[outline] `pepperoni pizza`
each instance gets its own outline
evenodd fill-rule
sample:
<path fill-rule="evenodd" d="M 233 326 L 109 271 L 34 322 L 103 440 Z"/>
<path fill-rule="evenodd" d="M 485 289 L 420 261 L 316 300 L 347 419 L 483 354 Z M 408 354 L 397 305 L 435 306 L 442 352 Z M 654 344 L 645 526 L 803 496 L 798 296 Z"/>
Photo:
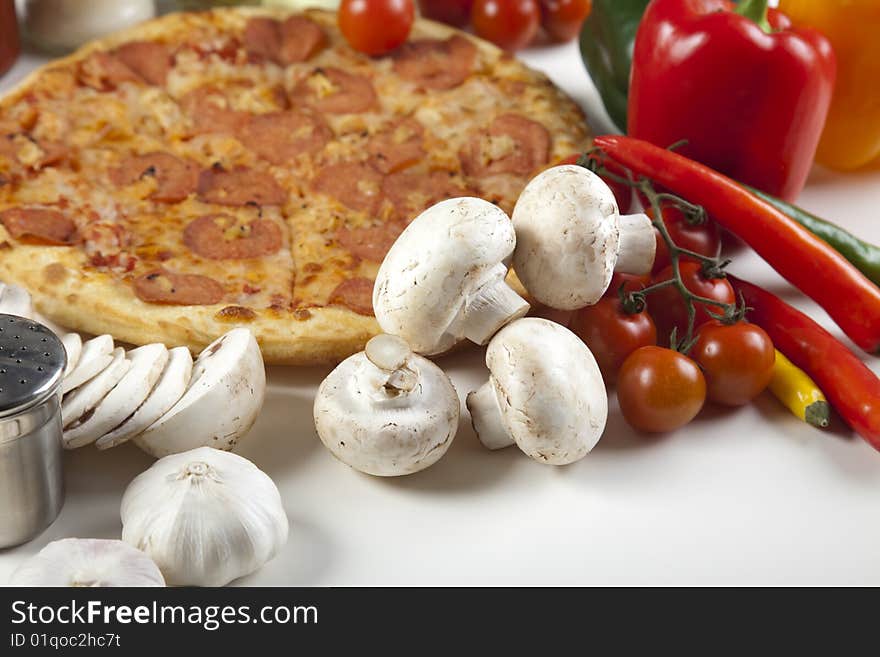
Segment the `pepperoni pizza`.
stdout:
<path fill-rule="evenodd" d="M 529 177 L 553 161 L 587 146 L 588 136 L 581 110 L 545 78 L 487 43 L 433 22 L 418 20 L 408 43 L 386 57 L 370 58 L 351 50 L 337 30 L 335 14 L 317 11 L 293 15 L 280 10 L 238 8 L 167 16 L 92 44 L 38 71 L 0 102 L 0 278 L 29 288 L 41 313 L 68 327 L 137 344 L 158 341 L 199 349 L 236 324 L 252 328 L 268 362 L 298 364 L 336 361 L 355 351 L 378 330 L 371 308 L 372 281 L 387 249 L 407 223 L 427 206 L 448 197 L 479 194 L 509 211 Z"/>

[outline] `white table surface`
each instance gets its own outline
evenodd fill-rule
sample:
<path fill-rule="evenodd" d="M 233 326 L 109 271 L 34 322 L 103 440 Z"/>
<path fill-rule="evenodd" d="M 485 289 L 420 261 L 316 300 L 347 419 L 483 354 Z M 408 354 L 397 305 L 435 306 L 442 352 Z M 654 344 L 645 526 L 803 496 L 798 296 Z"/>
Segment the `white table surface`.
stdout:
<path fill-rule="evenodd" d="M 362 475 L 337 462 L 319 443 L 310 417 L 314 391 L 330 368 L 270 368 L 266 404 L 252 433 L 241 443 L 240 452 L 266 471 L 279 486 L 291 523 L 290 538 L 282 553 L 259 572 L 237 582 L 244 585 L 382 585 L 801 584 L 880 584 L 880 455 L 839 423 L 823 433 L 798 421 L 767 392 L 750 406 L 733 411 L 708 406 L 690 426 L 662 438 L 640 439 L 626 426 L 613 398 L 606 434 L 591 454 L 575 465 L 556 469 L 533 462 L 515 448 L 493 453 L 479 446 L 463 408 L 459 433 L 447 455 L 431 469 L 406 478 L 382 479 Z M 65 455 L 67 498 L 59 519 L 39 537 L 24 546 L 0 552 L 0 583 L 6 582 L 17 564 L 52 540 L 67 537 L 120 537 L 119 501 L 127 483 L 153 461 L 130 444 L 103 453 L 89 447 Z M 808 209 L 843 224 L 860 235 L 880 244 L 880 170 L 844 176 L 816 169 L 800 202 Z M 586 108 L 597 133 L 608 128 L 573 43 L 523 52 L 523 60 L 544 71 Z M 777 292 L 840 335 L 823 311 L 786 284 L 753 253 L 738 253 L 731 271 Z M 441 359 L 462 397 L 486 378 L 480 349 Z M 0 90 L 6 89 L 42 60 L 26 55 L 0 82 Z M 880 373 L 880 359 L 868 364 Z"/>

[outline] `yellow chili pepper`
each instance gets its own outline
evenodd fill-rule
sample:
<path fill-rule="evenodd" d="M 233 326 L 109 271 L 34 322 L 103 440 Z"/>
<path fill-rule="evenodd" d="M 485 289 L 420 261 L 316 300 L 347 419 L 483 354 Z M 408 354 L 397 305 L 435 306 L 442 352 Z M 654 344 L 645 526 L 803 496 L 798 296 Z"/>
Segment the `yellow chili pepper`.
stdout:
<path fill-rule="evenodd" d="M 790 360 L 777 350 L 773 376 L 768 387 L 776 397 L 799 418 L 816 427 L 827 427 L 829 423 L 830 407 L 823 393 L 807 374 L 793 364 Z"/>
<path fill-rule="evenodd" d="M 837 59 L 837 78 L 831 107 L 816 158 L 821 163 L 835 169 L 856 169 L 877 160 L 880 154 L 880 39 L 877 32 L 880 27 L 880 2 L 876 0 L 780 0 L 780 10 L 791 18 L 795 25 L 810 27 L 822 32 L 832 43 Z"/>

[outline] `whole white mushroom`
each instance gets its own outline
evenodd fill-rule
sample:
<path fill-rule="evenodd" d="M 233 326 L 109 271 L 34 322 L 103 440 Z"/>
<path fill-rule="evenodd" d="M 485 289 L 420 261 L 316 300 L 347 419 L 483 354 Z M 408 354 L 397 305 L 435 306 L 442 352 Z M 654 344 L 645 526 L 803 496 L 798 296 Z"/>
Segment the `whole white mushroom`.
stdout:
<path fill-rule="evenodd" d="M 416 353 L 430 355 L 445 352 L 464 338 L 484 345 L 500 327 L 527 312 L 530 306 L 505 281 L 516 240 L 513 225 L 504 211 L 484 199 L 464 197 L 443 201 L 427 209 L 408 225 L 389 250 L 378 272 L 373 293 L 373 308 L 383 332 L 402 337 Z"/>
<path fill-rule="evenodd" d="M 485 356 L 491 377 L 482 387 L 468 395 L 466 403 L 478 438 L 488 449 L 500 449 L 514 444 L 536 461 L 556 465 L 565 465 L 583 458 L 596 444 L 604 431 L 608 412 L 607 394 L 599 368 L 590 350 L 576 335 L 562 326 L 541 318 L 523 318 L 505 326 L 490 342 Z"/>
<path fill-rule="evenodd" d="M 550 307 L 562 310 L 574 310 L 596 303 L 608 288 L 614 271 L 633 274 L 648 274 L 654 263 L 656 241 L 653 227 L 649 218 L 643 214 L 620 216 L 616 200 L 611 190 L 598 175 L 583 167 L 575 165 L 563 165 L 550 168 L 533 178 L 520 195 L 512 215 L 517 241 L 512 263 L 518 277 L 534 299 Z"/>
<path fill-rule="evenodd" d="M 314 421 L 320 439 L 337 459 L 359 471 L 376 476 L 393 476 L 411 474 L 429 467 L 445 454 L 457 431 L 460 407 L 457 394 L 447 375 L 432 362 L 413 353 L 405 341 L 397 337 L 385 334 L 370 339 L 365 350 L 344 360 L 320 385 L 314 404 Z"/>

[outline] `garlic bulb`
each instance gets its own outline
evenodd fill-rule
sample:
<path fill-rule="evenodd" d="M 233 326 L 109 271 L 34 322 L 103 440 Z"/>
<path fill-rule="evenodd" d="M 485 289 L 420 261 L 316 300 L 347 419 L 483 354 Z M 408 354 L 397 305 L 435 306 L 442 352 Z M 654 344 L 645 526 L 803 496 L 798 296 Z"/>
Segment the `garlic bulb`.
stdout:
<path fill-rule="evenodd" d="M 145 553 L 120 540 L 67 538 L 50 543 L 37 554 L 19 566 L 11 577 L 10 584 L 17 586 L 67 587 L 129 587 L 166 586 L 159 568 Z"/>
<path fill-rule="evenodd" d="M 261 567 L 278 552 L 288 538 L 288 522 L 277 487 L 270 478 L 247 459 L 231 453 L 207 447 L 201 447 L 187 452 L 165 456 L 133 480 L 123 495 L 121 510 L 123 540 L 147 553 L 156 562 L 170 585 L 222 586 Z"/>

